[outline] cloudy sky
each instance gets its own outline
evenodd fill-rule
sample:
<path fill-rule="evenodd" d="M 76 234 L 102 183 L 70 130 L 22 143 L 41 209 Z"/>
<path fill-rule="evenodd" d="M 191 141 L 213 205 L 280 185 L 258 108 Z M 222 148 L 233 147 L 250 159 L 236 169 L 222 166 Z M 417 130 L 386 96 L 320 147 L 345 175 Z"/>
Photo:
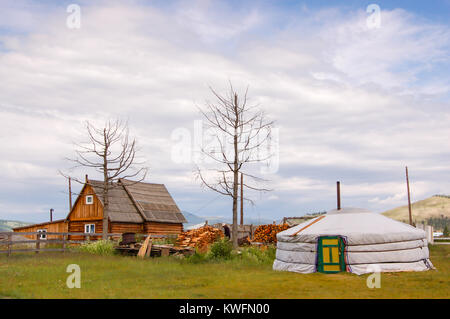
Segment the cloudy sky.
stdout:
<path fill-rule="evenodd" d="M 106 119 L 117 118 L 127 120 L 151 171 L 146 181 L 165 184 L 181 209 L 202 216 L 230 216 L 231 202 L 200 186 L 193 173 L 194 163 L 177 161 L 173 156 L 174 131 L 178 129 L 194 133 L 194 122 L 202 118 L 195 106 L 212 99 L 208 86 L 224 92 L 230 80 L 240 92 L 248 85 L 251 102 L 258 104 L 276 124 L 279 134 L 279 169 L 266 176 L 273 191 L 265 194 L 250 194 L 256 201 L 254 206 L 246 205 L 246 214 L 251 217 L 275 219 L 335 208 L 335 181 L 342 181 L 342 206 L 364 207 L 378 212 L 406 204 L 405 165 L 409 166 L 413 201 L 437 194 L 450 194 L 450 1 L 377 1 L 380 12 L 367 10 L 368 1 L 86 1 L 30 1 L 17 0 L 0 2 L 0 171 L 0 218 L 35 222 L 47 220 L 49 209 L 54 207 L 56 218 L 65 218 L 68 208 L 67 182 L 57 173 L 72 166 L 63 158 L 74 155 L 74 143 L 82 140 L 85 132 L 83 124 L 87 119 L 100 126 Z M 79 29 L 73 23 L 70 4 L 77 4 L 81 10 Z M 97 175 L 90 171 L 77 171 L 78 178 L 87 173 L 94 179 Z"/>

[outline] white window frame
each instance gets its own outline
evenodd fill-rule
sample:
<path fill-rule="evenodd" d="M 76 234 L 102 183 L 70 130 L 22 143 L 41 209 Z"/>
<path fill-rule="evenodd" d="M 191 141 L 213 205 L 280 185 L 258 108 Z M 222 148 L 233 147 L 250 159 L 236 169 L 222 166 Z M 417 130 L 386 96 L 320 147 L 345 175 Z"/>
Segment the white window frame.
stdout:
<path fill-rule="evenodd" d="M 95 224 L 84 224 L 84 232 L 87 233 L 95 233 Z"/>
<path fill-rule="evenodd" d="M 86 195 L 85 200 L 86 205 L 92 205 L 94 202 L 94 196 L 92 195 Z"/>
<path fill-rule="evenodd" d="M 47 234 L 43 234 L 47 232 L 47 229 L 37 229 L 38 234 L 39 233 L 43 233 L 39 235 L 39 239 L 42 240 L 46 240 L 47 238 Z"/>

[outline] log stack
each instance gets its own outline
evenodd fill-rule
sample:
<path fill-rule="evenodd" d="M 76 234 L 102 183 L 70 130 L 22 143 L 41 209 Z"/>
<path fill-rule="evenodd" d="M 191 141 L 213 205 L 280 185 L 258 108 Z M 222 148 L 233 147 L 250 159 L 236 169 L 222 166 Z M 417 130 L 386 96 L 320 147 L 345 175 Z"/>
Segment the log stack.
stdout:
<path fill-rule="evenodd" d="M 184 232 L 178 235 L 177 241 L 177 245 L 184 247 L 190 247 L 197 248 L 201 250 L 205 249 L 211 244 L 215 241 L 224 237 L 224 233 L 220 229 L 205 225 L 205 226 L 195 229 Z"/>
<path fill-rule="evenodd" d="M 253 237 L 252 242 L 257 242 L 266 244 L 275 243 L 277 242 L 276 236 L 276 234 L 289 228 L 291 227 L 286 223 L 284 223 L 279 225 L 275 224 L 259 225 L 256 229 Z"/>

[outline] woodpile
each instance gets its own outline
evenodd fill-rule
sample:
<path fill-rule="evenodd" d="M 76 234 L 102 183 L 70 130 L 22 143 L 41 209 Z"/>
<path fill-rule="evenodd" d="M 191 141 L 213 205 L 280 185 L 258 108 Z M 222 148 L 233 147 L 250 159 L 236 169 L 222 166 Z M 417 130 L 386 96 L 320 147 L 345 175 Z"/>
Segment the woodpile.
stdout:
<path fill-rule="evenodd" d="M 276 234 L 287 229 L 291 227 L 286 223 L 284 223 L 279 225 L 275 224 L 259 225 L 256 229 L 253 237 L 252 242 L 269 243 L 277 243 Z"/>
<path fill-rule="evenodd" d="M 191 255 L 196 251 L 191 247 L 179 247 L 169 244 L 164 245 L 154 244 L 150 241 L 147 244 L 143 243 L 139 243 L 127 245 L 121 245 L 115 247 L 116 251 L 123 255 L 137 256 L 142 258 L 147 257 L 156 257 L 173 255 L 174 256 L 187 256 Z"/>
<path fill-rule="evenodd" d="M 177 245 L 185 247 L 190 247 L 197 248 L 201 250 L 205 249 L 211 244 L 215 241 L 224 237 L 224 232 L 217 228 L 212 227 L 206 224 L 205 226 L 195 229 L 184 232 L 178 235 Z"/>

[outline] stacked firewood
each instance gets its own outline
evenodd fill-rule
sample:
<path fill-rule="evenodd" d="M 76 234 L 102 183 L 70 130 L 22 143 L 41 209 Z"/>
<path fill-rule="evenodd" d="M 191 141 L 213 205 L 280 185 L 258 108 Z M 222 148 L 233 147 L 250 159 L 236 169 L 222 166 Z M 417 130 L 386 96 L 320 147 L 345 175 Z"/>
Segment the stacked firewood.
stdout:
<path fill-rule="evenodd" d="M 206 248 L 215 241 L 224 237 L 224 233 L 220 229 L 205 225 L 203 227 L 187 231 L 180 234 L 177 239 L 177 245 L 186 247 L 193 247 L 201 249 L 205 249 Z"/>
<path fill-rule="evenodd" d="M 276 237 L 277 233 L 278 233 L 285 230 L 289 228 L 289 225 L 286 223 L 278 224 L 280 225 L 275 224 L 259 225 L 255 230 L 252 241 L 254 242 L 267 243 L 276 243 L 277 241 Z"/>

